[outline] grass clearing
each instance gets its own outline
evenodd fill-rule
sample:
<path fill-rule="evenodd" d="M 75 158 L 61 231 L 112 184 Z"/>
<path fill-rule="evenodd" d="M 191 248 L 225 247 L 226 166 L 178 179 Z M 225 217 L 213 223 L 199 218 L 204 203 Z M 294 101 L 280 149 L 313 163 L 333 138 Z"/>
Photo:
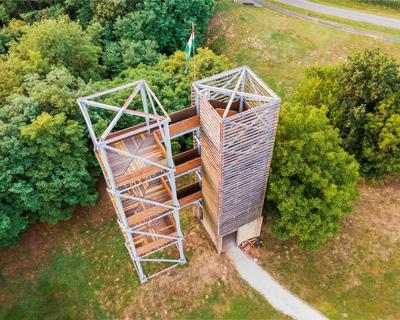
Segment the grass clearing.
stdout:
<path fill-rule="evenodd" d="M 322 312 L 331 319 L 400 319 L 400 247 L 400 182 L 392 181 L 385 184 L 372 185 L 362 184 L 360 189 L 362 197 L 356 207 L 356 212 L 344 221 L 342 234 L 337 237 L 322 250 L 317 252 L 310 252 L 300 249 L 291 241 L 280 241 L 272 237 L 267 230 L 263 231 L 263 248 L 259 251 L 263 266 L 271 272 L 279 281 Z"/>
<path fill-rule="evenodd" d="M 216 12 L 210 23 L 206 44 L 217 52 L 225 54 L 238 65 L 247 64 L 279 94 L 283 97 L 287 97 L 303 78 L 305 69 L 311 65 L 320 64 L 335 64 L 345 60 L 347 56 L 365 48 L 378 47 L 400 59 L 400 44 L 388 41 L 361 36 L 301 20 L 267 8 L 257 8 L 229 3 L 224 1 L 217 4 Z"/>
<path fill-rule="evenodd" d="M 277 312 L 256 292 L 241 279 L 226 256 L 218 256 L 201 224 L 193 217 L 189 208 L 182 215 L 182 225 L 185 236 L 184 245 L 188 264 L 168 272 L 150 281 L 143 285 L 139 285 L 136 273 L 124 245 L 122 236 L 114 218 L 114 210 L 105 190 L 105 185 L 102 181 L 98 186 L 100 195 L 95 207 L 80 208 L 73 219 L 56 225 L 38 224 L 31 226 L 17 247 L 0 250 L 0 319 L 113 319 L 118 318 L 145 319 L 201 319 L 220 318 L 228 316 L 232 319 L 286 319 Z"/>

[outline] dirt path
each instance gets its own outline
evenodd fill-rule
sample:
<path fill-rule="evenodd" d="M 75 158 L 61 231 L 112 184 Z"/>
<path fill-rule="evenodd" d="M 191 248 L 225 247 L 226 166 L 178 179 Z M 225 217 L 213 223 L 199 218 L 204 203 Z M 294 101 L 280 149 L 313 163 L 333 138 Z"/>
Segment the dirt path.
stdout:
<path fill-rule="evenodd" d="M 291 293 L 274 280 L 271 275 L 259 266 L 249 257 L 245 254 L 232 242 L 225 248 L 228 250 L 228 254 L 233 261 L 236 268 L 244 280 L 245 280 L 255 289 L 263 295 L 266 299 L 274 308 L 295 319 L 304 320 L 320 320 L 327 319 L 319 312 Z"/>

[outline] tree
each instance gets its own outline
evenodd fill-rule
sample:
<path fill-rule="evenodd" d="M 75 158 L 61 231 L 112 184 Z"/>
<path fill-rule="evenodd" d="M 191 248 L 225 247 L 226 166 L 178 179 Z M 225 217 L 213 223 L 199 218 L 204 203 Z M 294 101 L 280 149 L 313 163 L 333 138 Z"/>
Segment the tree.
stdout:
<path fill-rule="evenodd" d="M 29 197 L 31 193 L 32 187 L 25 177 L 25 173 L 31 162 L 27 151 L 19 138 L 19 128 L 25 125 L 37 116 L 37 105 L 33 99 L 20 95 L 13 95 L 8 97 L 4 105 L 0 110 L 0 247 L 14 245 L 18 240 L 21 232 L 25 230 L 28 224 L 32 219 L 26 212 L 31 209 L 35 210 L 36 203 L 29 201 Z"/>
<path fill-rule="evenodd" d="M 368 113 L 366 118 L 365 131 L 365 135 L 362 144 L 362 152 L 361 156 L 364 172 L 374 173 L 374 175 L 383 175 L 387 173 L 392 173 L 400 172 L 400 91 L 390 98 L 386 99 L 379 104 L 379 109 L 374 113 Z"/>
<path fill-rule="evenodd" d="M 104 63 L 111 74 L 116 73 L 130 67 L 135 67 L 142 63 L 149 65 L 157 63 L 160 57 L 157 44 L 153 40 L 134 41 L 124 39 L 118 42 L 109 42 L 106 47 L 103 57 Z"/>
<path fill-rule="evenodd" d="M 177 51 L 167 59 L 160 61 L 160 68 L 163 72 L 167 72 L 176 74 L 185 77 L 188 81 L 192 81 L 213 75 L 232 68 L 232 64 L 226 56 L 222 55 L 217 55 L 211 50 L 207 48 L 198 48 L 197 53 L 195 58 L 192 57 L 190 63 L 187 75 L 185 72 L 186 60 L 185 55 L 183 51 Z M 194 67 L 196 67 L 196 79 L 192 78 L 194 77 Z M 195 60 L 195 66 L 193 65 Z"/>
<path fill-rule="evenodd" d="M 341 219 L 352 211 L 352 202 L 357 196 L 358 165 L 354 158 L 345 152 L 340 145 L 340 139 L 337 133 L 330 124 L 323 110 L 299 104 L 283 105 L 274 154 L 265 206 L 265 213 L 272 219 L 272 232 L 279 238 L 285 240 L 293 238 L 297 240 L 300 246 L 311 249 L 317 249 L 333 236 L 339 232 Z"/>
<path fill-rule="evenodd" d="M 347 62 L 341 66 L 338 73 L 342 91 L 343 99 L 350 100 L 355 105 L 365 105 L 368 112 L 374 112 L 378 103 L 400 89 L 398 64 L 395 58 L 383 53 L 377 49 L 366 49 L 366 50 L 349 57 Z"/>
<path fill-rule="evenodd" d="M 88 35 L 84 33 L 80 26 L 76 23 L 71 21 L 65 17 L 54 20 L 51 19 L 38 22 L 26 30 L 26 33 L 20 38 L 18 42 L 14 42 L 10 47 L 10 56 L 23 61 L 28 61 L 30 64 L 42 66 L 35 72 L 44 73 L 48 72 L 50 66 L 65 67 L 75 76 L 79 76 L 86 80 L 93 79 L 98 79 L 101 68 L 98 62 L 101 51 L 101 48 L 94 45 Z M 36 60 L 43 60 L 40 64 Z"/>
<path fill-rule="evenodd" d="M 28 224 L 38 220 L 52 222 L 68 218 L 76 205 L 91 203 L 95 200 L 94 183 L 99 171 L 94 164 L 94 157 L 89 151 L 82 117 L 76 104 L 76 98 L 94 90 L 79 79 L 72 76 L 66 68 L 52 70 L 43 80 L 36 74 L 28 75 L 22 89 L 28 95 L 14 94 L 6 98 L 0 109 L 0 246 L 9 246 L 15 244 Z M 77 119 L 80 123 L 65 119 L 64 112 L 71 119 Z M 47 116 L 36 117 L 43 112 L 48 112 Z M 20 136 L 23 130 L 24 136 Z"/>
<path fill-rule="evenodd" d="M 332 68 L 321 67 L 312 69 L 308 72 L 305 80 L 294 95 L 293 101 L 308 105 L 326 108 L 328 117 L 333 125 L 339 129 L 344 148 L 356 157 L 361 166 L 361 171 L 367 176 L 381 176 L 397 171 L 398 165 L 393 164 L 400 162 L 398 154 L 395 150 L 400 144 L 400 136 L 396 130 L 386 128 L 387 123 L 390 127 L 396 119 L 391 117 L 399 113 L 398 98 L 400 87 L 400 76 L 396 59 L 377 50 L 366 50 L 349 58 L 348 62 Z M 390 146 L 382 147 L 381 139 L 388 141 L 384 137 L 390 130 Z"/>
<path fill-rule="evenodd" d="M 46 74 L 44 78 L 37 74 L 31 74 L 26 76 L 22 87 L 25 92 L 37 102 L 40 113 L 45 112 L 49 113 L 51 115 L 55 115 L 59 113 L 64 113 L 68 119 L 72 119 L 83 123 L 82 115 L 76 103 L 76 98 L 78 97 L 87 95 L 95 90 L 93 84 L 87 84 L 81 79 L 73 76 L 64 66 L 60 68 L 52 68 L 50 72 Z"/>
<path fill-rule="evenodd" d="M 43 113 L 30 124 L 21 129 L 21 135 L 22 141 L 25 145 L 32 162 L 25 174 L 32 184 L 34 191 L 29 200 L 38 203 L 38 215 L 41 222 L 55 223 L 61 220 L 69 219 L 76 206 L 94 204 L 96 197 L 94 186 L 94 179 L 88 171 L 90 154 L 85 141 L 83 128 L 75 121 L 66 119 L 63 113 L 53 116 Z"/>
<path fill-rule="evenodd" d="M 23 30 L 25 27 L 25 22 L 24 22 L 20 20 L 12 19 L 11 21 L 7 21 L 7 24 L 0 29 L 0 54 L 3 54 L 7 52 L 9 43 L 13 40 L 17 39 L 18 38 L 23 34 Z M 0 6 L 0 17 L 1 15 L 1 4 Z"/>
<path fill-rule="evenodd" d="M 201 43 L 203 35 L 207 28 L 208 22 L 212 14 L 214 4 L 214 0 L 169 0 L 160 2 L 156 0 L 144 0 L 140 6 L 138 11 L 127 15 L 116 22 L 116 35 L 119 39 L 142 40 L 152 40 L 156 42 L 162 53 L 170 54 L 177 50 L 182 50 L 190 34 L 192 22 L 196 25 L 197 42 Z"/>

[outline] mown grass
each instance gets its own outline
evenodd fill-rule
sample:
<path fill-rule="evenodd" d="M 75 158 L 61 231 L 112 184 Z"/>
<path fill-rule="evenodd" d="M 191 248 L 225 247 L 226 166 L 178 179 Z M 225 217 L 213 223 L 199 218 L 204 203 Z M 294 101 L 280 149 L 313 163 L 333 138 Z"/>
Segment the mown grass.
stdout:
<path fill-rule="evenodd" d="M 103 183 L 99 185 L 100 196 L 95 207 L 79 209 L 75 217 L 71 221 L 62 222 L 55 226 L 40 224 L 34 225 L 25 235 L 18 247 L 0 250 L 0 319 L 117 319 L 122 318 L 143 319 L 219 319 L 227 314 L 233 319 L 285 319 L 257 293 L 242 281 L 226 257 L 217 255 L 205 232 L 197 220 L 193 218 L 188 210 L 182 215 L 182 225 L 185 236 L 186 256 L 189 263 L 140 286 L 135 271 L 125 247 L 122 235 L 115 221 L 113 210 Z"/>
<path fill-rule="evenodd" d="M 256 72 L 279 94 L 285 98 L 295 89 L 304 76 L 305 69 L 316 64 L 335 64 L 344 60 L 349 55 L 366 48 L 377 47 L 400 58 L 400 44 L 388 41 L 376 39 L 345 32 L 299 19 L 267 8 L 257 8 L 224 2 L 219 2 L 216 8 L 216 12 L 210 24 L 206 44 L 219 53 L 225 54 L 238 65 L 247 64 Z"/>
<path fill-rule="evenodd" d="M 114 221 L 110 219 L 102 224 L 90 227 L 84 226 L 74 232 L 74 241 L 57 241 L 57 236 L 49 249 L 51 253 L 39 262 L 35 262 L 34 253 L 30 253 L 32 257 L 32 264 L 19 272 L 3 278 L 0 318 L 9 319 L 76 319 L 80 318 L 91 319 L 97 319 L 114 318 L 123 310 L 130 297 L 137 289 L 139 285 L 128 257 L 119 231 Z M 18 257 L 15 257 L 15 263 L 18 263 Z M 65 224 L 66 228 L 68 233 L 68 224 Z M 11 263 L 7 268 L 13 268 Z"/>
<path fill-rule="evenodd" d="M 293 242 L 277 240 L 264 229 L 263 238 L 264 247 L 261 252 L 263 266 L 285 285 L 301 297 L 321 311 L 331 319 L 400 319 L 400 313 L 400 219 L 400 184 L 395 182 L 382 186 L 362 185 L 361 190 L 362 198 L 357 206 L 355 214 L 347 218 L 343 226 L 342 234 L 333 240 L 322 250 L 315 252 L 305 251 L 296 246 Z"/>

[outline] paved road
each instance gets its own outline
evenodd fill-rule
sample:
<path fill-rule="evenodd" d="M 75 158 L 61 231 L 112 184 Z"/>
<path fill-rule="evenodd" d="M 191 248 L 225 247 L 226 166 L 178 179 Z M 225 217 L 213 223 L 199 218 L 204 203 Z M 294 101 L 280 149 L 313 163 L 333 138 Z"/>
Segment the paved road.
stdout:
<path fill-rule="evenodd" d="M 400 43 L 400 38 L 393 37 L 382 35 L 367 31 L 359 30 L 340 25 L 327 21 L 314 18 L 307 15 L 304 15 L 296 12 L 268 2 L 261 0 L 242 0 L 247 2 L 251 2 L 259 6 L 264 6 L 269 8 L 300 19 L 311 22 L 326 26 L 337 29 L 343 31 L 374 38 L 379 39 L 391 41 Z"/>
<path fill-rule="evenodd" d="M 273 307 L 283 313 L 295 319 L 302 320 L 328 320 L 322 314 L 310 306 L 283 287 L 267 272 L 259 266 L 249 257 L 240 250 L 232 241 L 226 247 L 228 254 L 232 259 L 237 270 L 244 280 L 245 280 L 255 289 L 262 294 Z"/>
<path fill-rule="evenodd" d="M 303 9 L 320 13 L 352 20 L 370 23 L 383 26 L 395 28 L 400 28 L 400 19 L 392 18 L 370 14 L 364 13 L 359 11 L 334 7 L 326 5 L 315 3 L 309 1 L 303 0 L 275 0 L 277 2 L 292 6 Z"/>

